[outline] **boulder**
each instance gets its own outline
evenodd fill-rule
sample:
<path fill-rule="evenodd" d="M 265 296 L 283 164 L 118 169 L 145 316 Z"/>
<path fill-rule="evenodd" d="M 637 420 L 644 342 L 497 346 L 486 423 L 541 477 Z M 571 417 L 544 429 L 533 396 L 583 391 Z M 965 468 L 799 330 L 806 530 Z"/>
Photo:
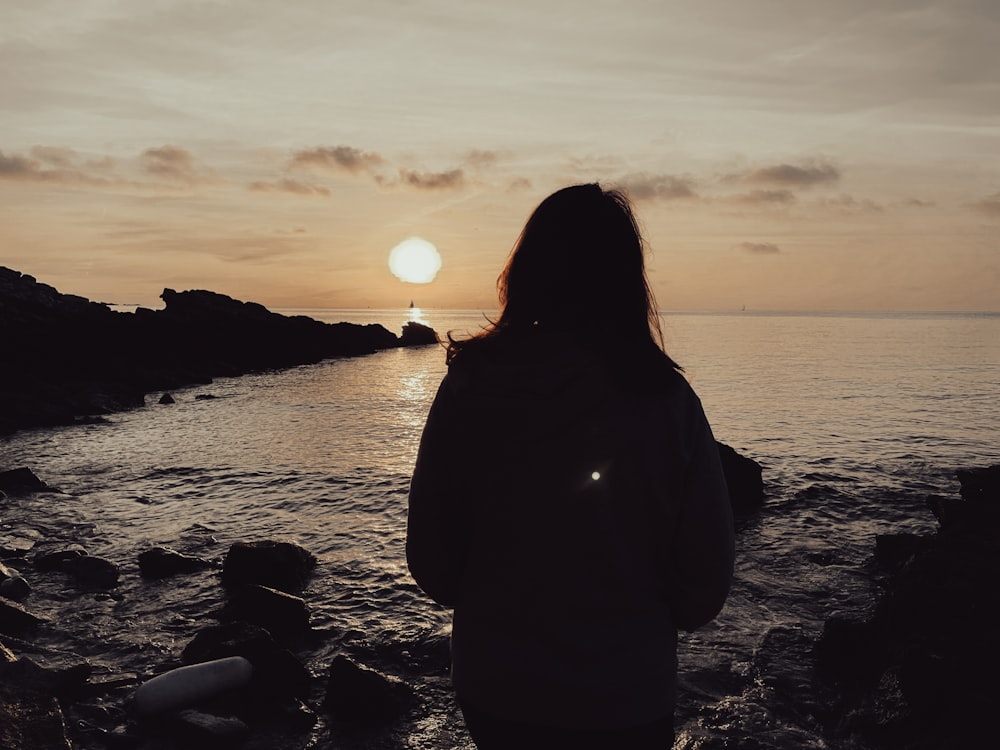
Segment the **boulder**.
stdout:
<path fill-rule="evenodd" d="M 295 594 L 304 587 L 317 562 L 315 556 L 300 546 L 291 542 L 263 541 L 233 544 L 227 553 L 222 572 L 222 584 L 227 587 L 236 587 L 248 584 L 254 584 Z"/>
<path fill-rule="evenodd" d="M 146 578 L 161 579 L 178 574 L 196 572 L 212 567 L 212 563 L 196 557 L 185 555 L 164 547 L 155 547 L 139 554 L 138 561 L 141 575 Z"/>
<path fill-rule="evenodd" d="M 412 321 L 408 321 L 403 327 L 400 341 L 400 345 L 404 347 L 430 345 L 437 345 L 439 342 L 438 336 L 434 330 L 428 326 Z"/>
<path fill-rule="evenodd" d="M 16 469 L 0 471 L 0 490 L 9 495 L 29 494 L 34 492 L 43 491 L 51 489 L 28 468 L 22 467 Z"/>
<path fill-rule="evenodd" d="M 65 548 L 51 552 L 37 554 L 31 561 L 35 569 L 42 572 L 61 571 L 68 571 L 72 562 L 79 558 L 87 555 L 87 550 L 78 544 L 74 544 Z"/>
<path fill-rule="evenodd" d="M 0 580 L 0 596 L 18 602 L 23 601 L 31 592 L 31 586 L 25 578 L 19 575 L 16 575 Z"/>
<path fill-rule="evenodd" d="M 167 405 L 174 404 L 175 400 L 170 393 L 164 393 L 157 402 L 162 405 Z"/>
<path fill-rule="evenodd" d="M 309 630 L 310 609 L 303 599 L 276 589 L 257 585 L 245 585 L 234 592 L 223 609 L 221 616 L 222 621 L 243 621 L 263 627 L 276 638 L 302 634 Z"/>
<path fill-rule="evenodd" d="M 241 655 L 253 664 L 254 676 L 252 687 L 260 693 L 301 698 L 308 697 L 312 674 L 289 650 L 279 647 L 269 632 L 261 627 L 241 620 L 229 623 L 205 628 L 198 632 L 182 653 L 182 660 L 186 663 L 194 663 Z"/>
<path fill-rule="evenodd" d="M 356 663 L 341 654 L 336 657 L 330 666 L 328 683 L 323 705 L 324 710 L 346 724 L 370 727 L 385 725 L 403 716 L 413 706 L 415 694 L 412 688 L 401 680 Z"/>
<path fill-rule="evenodd" d="M 22 605 L 16 602 L 0 598 L 0 633 L 13 636 L 18 636 L 47 622 L 47 618 L 32 613 Z"/>
<path fill-rule="evenodd" d="M 76 584 L 85 589 L 107 590 L 118 586 L 120 572 L 118 565 L 111 561 L 95 556 L 86 555 L 73 559 L 67 563 L 66 568 L 72 575 Z"/>
<path fill-rule="evenodd" d="M 717 445 L 730 496 L 730 500 L 734 513 L 741 514 L 751 513 L 760 509 L 764 503 L 764 489 L 762 477 L 762 467 L 755 461 L 741 455 L 729 446 L 719 442 Z"/>

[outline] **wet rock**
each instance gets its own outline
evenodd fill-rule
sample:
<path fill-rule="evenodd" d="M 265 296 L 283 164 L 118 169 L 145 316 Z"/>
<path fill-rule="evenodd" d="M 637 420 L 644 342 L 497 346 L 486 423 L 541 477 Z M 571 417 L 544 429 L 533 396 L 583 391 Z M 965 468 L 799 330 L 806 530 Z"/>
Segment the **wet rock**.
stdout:
<path fill-rule="evenodd" d="M 95 556 L 85 555 L 69 561 L 66 565 L 66 569 L 73 577 L 76 584 L 81 587 L 88 589 L 108 590 L 118 585 L 120 572 L 118 565 L 111 561 Z"/>
<path fill-rule="evenodd" d="M 212 563 L 196 557 L 185 555 L 164 547 L 155 547 L 139 554 L 138 559 L 141 575 L 146 578 L 161 579 L 178 574 L 196 572 L 212 567 Z"/>
<path fill-rule="evenodd" d="M 397 678 L 385 675 L 365 666 L 357 664 L 343 655 L 338 655 L 330 666 L 328 683 L 322 709 L 347 724 L 370 726 L 382 726 L 403 716 L 413 705 L 415 695 L 411 687 Z"/>
<path fill-rule="evenodd" d="M 175 400 L 170 393 L 164 393 L 157 402 L 162 405 L 167 405 L 174 404 Z"/>
<path fill-rule="evenodd" d="M 22 495 L 51 489 L 28 468 L 22 467 L 11 470 L 0 471 L 0 490 L 10 495 Z"/>
<path fill-rule="evenodd" d="M 0 664 L 7 663 L 11 663 L 17 660 L 16 655 L 0 640 Z"/>
<path fill-rule="evenodd" d="M 182 736 L 187 737 L 199 743 L 210 743 L 214 746 L 235 744 L 244 738 L 249 732 L 249 728 L 245 722 L 234 716 L 219 716 L 192 709 L 186 709 L 177 713 L 174 719 L 175 730 Z"/>
<path fill-rule="evenodd" d="M 43 666 L 26 657 L 21 657 L 12 663 L 0 664 L 0 682 L 14 685 L 38 693 L 60 697 L 77 695 L 89 679 L 93 670 L 90 664 L 83 662 L 66 667 L 54 668 Z"/>
<path fill-rule="evenodd" d="M 0 599 L 0 633 L 15 636 L 21 635 L 47 622 L 47 618 L 34 614 L 17 602 Z"/>
<path fill-rule="evenodd" d="M 977 739 L 993 733 L 992 710 L 1000 698 L 996 676 L 1000 671 L 1000 651 L 996 648 L 995 613 L 1000 611 L 1000 554 L 1000 516 L 993 481 L 1000 467 L 959 472 L 963 500 L 947 503 L 948 510 L 937 516 L 942 523 L 936 534 L 913 544 L 919 547 L 886 583 L 886 589 L 868 620 L 848 624 L 829 621 L 816 648 L 822 676 L 841 687 L 841 700 L 856 724 L 867 726 L 882 747 L 976 747 Z"/>
<path fill-rule="evenodd" d="M 227 587 L 236 587 L 246 584 L 255 584 L 295 594 L 304 587 L 317 562 L 315 556 L 300 546 L 292 543 L 267 540 L 255 542 L 233 544 L 227 553 L 222 572 L 222 584 Z"/>
<path fill-rule="evenodd" d="M 763 506 L 765 500 L 761 466 L 756 462 L 739 454 L 733 448 L 720 442 L 717 445 L 730 496 L 730 502 L 735 513 L 742 514 L 755 512 Z"/>
<path fill-rule="evenodd" d="M 7 684 L 0 683 L 0 747 L 4 750 L 72 750 L 70 742 L 66 734 L 66 726 L 59 702 L 55 697 L 42 695 Z"/>
<path fill-rule="evenodd" d="M 11 600 L 20 602 L 27 598 L 31 591 L 31 586 L 23 576 L 17 575 L 0 580 L 0 596 Z"/>
<path fill-rule="evenodd" d="M 183 651 L 182 660 L 186 663 L 195 663 L 233 656 L 242 656 L 250 661 L 254 669 L 253 688 L 260 693 L 304 698 L 308 696 L 312 676 L 304 665 L 289 651 L 280 647 L 268 631 L 261 627 L 244 621 L 237 621 L 207 628 L 199 632 Z"/>
<path fill-rule="evenodd" d="M 32 563 L 35 569 L 42 572 L 61 571 L 68 571 L 70 563 L 79 558 L 87 555 L 87 551 L 80 544 L 73 544 L 66 548 L 55 551 L 37 555 L 32 559 Z"/>
<path fill-rule="evenodd" d="M 233 593 L 222 612 L 221 619 L 229 622 L 238 620 L 261 626 L 276 638 L 302 634 L 309 630 L 310 609 L 303 599 L 276 589 L 257 585 L 245 585 Z"/>
<path fill-rule="evenodd" d="M 143 716 L 164 714 L 183 707 L 192 706 L 226 692 L 240 689 L 247 685 L 252 677 L 253 668 L 248 660 L 239 655 L 197 664 L 182 666 L 159 675 L 140 685 L 135 693 L 133 704 L 137 713 Z"/>
<path fill-rule="evenodd" d="M 881 566 L 894 571 L 899 568 L 927 547 L 927 540 L 919 535 L 903 533 L 899 534 L 892 533 L 876 535 L 875 543 L 875 559 Z"/>
<path fill-rule="evenodd" d="M 34 548 L 37 542 L 37 536 L 23 532 L 15 532 L 7 534 L 0 535 L 0 557 L 11 558 L 18 558 L 23 557 Z"/>

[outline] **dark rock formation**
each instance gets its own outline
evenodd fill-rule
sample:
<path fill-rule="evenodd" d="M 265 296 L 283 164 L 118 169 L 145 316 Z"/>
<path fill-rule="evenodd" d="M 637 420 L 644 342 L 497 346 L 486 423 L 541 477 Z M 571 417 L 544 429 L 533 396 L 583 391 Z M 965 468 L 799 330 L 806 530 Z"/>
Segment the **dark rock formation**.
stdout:
<path fill-rule="evenodd" d="M 764 492 L 761 466 L 756 462 L 739 454 L 731 447 L 719 442 L 718 448 L 729 491 L 730 500 L 734 513 L 741 514 L 751 513 L 760 509 L 764 503 Z"/>
<path fill-rule="evenodd" d="M 401 340 L 403 346 L 437 345 L 440 342 L 435 331 L 428 326 L 412 321 L 405 323 L 402 331 Z"/>
<path fill-rule="evenodd" d="M 28 468 L 22 467 L 16 469 L 0 471 L 0 490 L 10 495 L 28 494 L 39 491 L 43 491 L 51 489 Z"/>
<path fill-rule="evenodd" d="M 312 553 L 293 543 L 267 540 L 255 542 L 233 544 L 227 553 L 222 572 L 222 583 L 229 588 L 248 584 L 255 584 L 291 593 L 297 592 L 303 588 L 316 564 L 316 558 Z"/>
<path fill-rule="evenodd" d="M 222 611 L 221 620 L 226 621 L 243 621 L 261 626 L 277 638 L 301 634 L 309 630 L 310 610 L 304 599 L 275 589 L 257 585 L 246 585 L 235 591 Z"/>
<path fill-rule="evenodd" d="M 121 313 L 74 295 L 67 295 L 18 272 L 0 266 L 0 360 L 8 364 L 0 369 L 0 435 L 24 428 L 57 425 L 145 405 L 145 394 L 192 384 L 211 382 L 212 378 L 318 362 L 326 358 L 359 355 L 393 347 L 425 342 L 426 334 L 409 333 L 407 343 L 380 325 L 328 324 L 303 316 L 282 316 L 254 303 L 246 303 L 212 292 L 163 290 L 164 309 Z"/>
<path fill-rule="evenodd" d="M 195 557 L 182 554 L 164 547 L 155 547 L 139 554 L 138 561 L 141 575 L 146 578 L 159 579 L 183 573 L 190 573 L 213 567 L 211 562 Z"/>
<path fill-rule="evenodd" d="M 13 601 L 0 599 L 0 633 L 17 636 L 35 628 L 45 622 L 45 618 L 34 614 L 23 606 Z"/>
<path fill-rule="evenodd" d="M 832 731 L 841 734 L 859 733 L 875 748 L 973 747 L 994 731 L 992 713 L 1000 698 L 1000 651 L 996 647 L 996 613 L 1000 611 L 1000 483 L 1000 467 L 958 473 L 964 499 L 946 503 L 948 510 L 935 536 L 891 541 L 890 565 L 897 568 L 870 619 L 838 618 L 827 623 L 816 649 L 818 673 L 837 690 L 839 704 L 833 714 L 841 718 Z M 942 506 L 941 498 L 932 498 L 931 505 Z"/>
<path fill-rule="evenodd" d="M 355 663 L 343 655 L 338 655 L 331 664 L 323 709 L 345 723 L 363 726 L 380 726 L 399 718 L 409 710 L 414 700 L 414 693 L 411 687 L 400 680 Z"/>
<path fill-rule="evenodd" d="M 85 555 L 68 562 L 66 568 L 73 577 L 76 584 L 81 587 L 87 589 L 106 590 L 116 587 L 119 581 L 120 571 L 117 564 L 103 558 Z"/>

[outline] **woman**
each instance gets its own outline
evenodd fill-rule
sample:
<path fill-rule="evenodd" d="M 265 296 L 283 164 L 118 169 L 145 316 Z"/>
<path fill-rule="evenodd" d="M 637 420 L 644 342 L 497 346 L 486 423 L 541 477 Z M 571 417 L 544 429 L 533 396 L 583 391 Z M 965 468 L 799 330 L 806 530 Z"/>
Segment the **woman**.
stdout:
<path fill-rule="evenodd" d="M 449 371 L 440 386 L 425 427 L 410 489 L 406 556 L 417 585 L 436 601 L 453 608 L 452 679 L 471 735 L 479 748 L 570 747 L 670 747 L 673 739 L 677 629 L 693 629 L 711 620 L 723 606 L 732 575 L 734 548 L 732 517 L 717 448 L 699 401 L 673 361 L 662 350 L 658 314 L 645 276 L 643 239 L 625 196 L 593 184 L 564 188 L 545 199 L 529 218 L 498 282 L 502 311 L 498 319 L 476 337 L 448 343 Z"/>

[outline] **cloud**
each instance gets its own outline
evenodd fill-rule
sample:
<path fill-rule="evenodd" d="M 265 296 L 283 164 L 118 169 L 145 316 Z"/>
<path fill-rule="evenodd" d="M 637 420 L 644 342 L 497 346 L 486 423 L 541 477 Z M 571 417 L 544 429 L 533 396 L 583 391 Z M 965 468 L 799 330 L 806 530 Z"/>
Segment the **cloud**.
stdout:
<path fill-rule="evenodd" d="M 747 205 L 788 205 L 792 204 L 797 200 L 794 194 L 791 190 L 775 189 L 759 189 L 745 193 L 728 196 L 727 200 L 737 203 Z"/>
<path fill-rule="evenodd" d="M 514 178 L 508 185 L 507 190 L 509 192 L 517 192 L 530 189 L 533 187 L 532 183 L 529 179 L 522 177 Z"/>
<path fill-rule="evenodd" d="M 632 199 L 639 201 L 656 199 L 663 200 L 690 199 L 698 197 L 695 188 L 695 181 L 691 178 L 686 176 L 660 175 L 650 175 L 643 173 L 637 173 L 626 176 L 621 182 L 622 186 Z"/>
<path fill-rule="evenodd" d="M 454 169 L 438 173 L 420 172 L 413 170 L 399 169 L 399 182 L 414 188 L 430 190 L 451 189 L 461 188 L 465 181 L 465 175 L 463 169 Z"/>
<path fill-rule="evenodd" d="M 772 243 L 741 242 L 734 247 L 734 249 L 758 255 L 764 255 L 777 254 L 781 252 L 780 247 Z"/>
<path fill-rule="evenodd" d="M 201 167 L 195 157 L 185 149 L 168 144 L 161 147 L 145 149 L 140 156 L 140 165 L 144 172 L 155 177 L 192 184 L 203 182 L 210 178 L 209 173 Z"/>
<path fill-rule="evenodd" d="M 980 212 L 990 216 L 1000 216 L 1000 192 L 997 192 L 973 204 L 973 208 Z"/>
<path fill-rule="evenodd" d="M 879 213 L 884 211 L 884 207 L 876 202 L 869 199 L 863 199 L 859 200 L 847 194 L 841 194 L 835 197 L 826 199 L 819 202 L 820 206 L 834 210 L 842 214 L 866 214 Z"/>
<path fill-rule="evenodd" d="M 468 152 L 463 159 L 463 163 L 474 169 L 485 169 L 493 166 L 499 161 L 499 154 L 495 151 L 473 149 Z"/>
<path fill-rule="evenodd" d="M 85 170 L 106 171 L 114 165 L 108 157 L 95 162 L 89 162 L 81 167 L 77 153 L 70 149 L 53 147 L 36 146 L 32 150 L 32 157 L 16 154 L 6 155 L 0 150 L 0 179 L 53 183 L 67 185 L 88 185 L 102 187 L 111 187 L 125 183 L 120 179 L 110 179 L 103 175 L 90 174 Z"/>
<path fill-rule="evenodd" d="M 286 178 L 272 182 L 262 181 L 255 181 L 248 186 L 249 190 L 257 192 L 283 192 L 301 195 L 312 195 L 331 196 L 331 191 L 322 185 L 309 184 L 299 181 Z"/>
<path fill-rule="evenodd" d="M 376 167 L 381 166 L 386 161 L 376 152 L 365 152 L 353 147 L 342 145 L 333 147 L 320 147 L 302 150 L 294 152 L 288 165 L 290 169 L 303 168 L 318 168 L 330 170 L 345 171 L 354 174 L 365 171 L 369 171 Z"/>
<path fill-rule="evenodd" d="M 760 168 L 746 172 L 728 175 L 724 179 L 730 182 L 737 182 L 749 184 L 765 184 L 792 187 L 808 187 L 819 184 L 837 182 L 840 178 L 840 172 L 835 166 L 827 162 L 808 162 L 801 165 L 795 165 L 786 163 Z"/>

